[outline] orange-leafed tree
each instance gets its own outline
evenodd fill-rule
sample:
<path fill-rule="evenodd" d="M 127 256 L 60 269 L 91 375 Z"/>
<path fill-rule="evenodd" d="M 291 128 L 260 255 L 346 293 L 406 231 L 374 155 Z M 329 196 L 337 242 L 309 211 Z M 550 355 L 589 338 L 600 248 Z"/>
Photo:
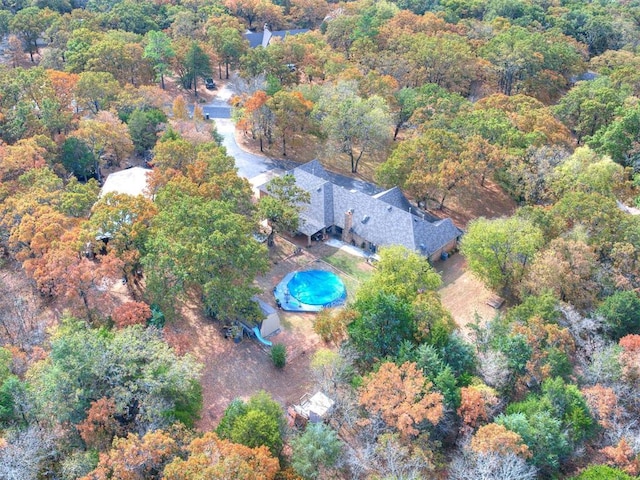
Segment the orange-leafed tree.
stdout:
<path fill-rule="evenodd" d="M 328 3 L 324 0 L 292 0 L 290 14 L 296 25 L 302 28 L 313 28 L 318 26 L 323 20 L 329 12 L 329 8 Z"/>
<path fill-rule="evenodd" d="M 590 411 L 601 427 L 608 429 L 612 427 L 614 422 L 620 413 L 618 405 L 618 397 L 613 389 L 597 384 L 590 387 L 584 387 L 581 391 L 588 406 Z"/>
<path fill-rule="evenodd" d="M 479 428 L 471 440 L 471 449 L 477 453 L 496 453 L 504 455 L 509 454 L 513 454 L 518 455 L 524 458 L 529 458 L 531 454 L 528 447 L 523 441 L 522 437 L 516 433 L 499 424 L 492 423 Z"/>
<path fill-rule="evenodd" d="M 103 451 L 110 447 L 113 439 L 121 430 L 119 422 L 115 419 L 116 407 L 114 400 L 109 398 L 103 397 L 91 403 L 91 405 L 87 413 L 87 418 L 77 426 L 79 432 L 81 437 L 88 447 Z"/>
<path fill-rule="evenodd" d="M 260 0 L 227 0 L 223 3 L 231 13 L 238 17 L 240 17 L 247 21 L 250 30 L 253 26 L 253 21 L 257 20 Z"/>
<path fill-rule="evenodd" d="M 47 150 L 42 146 L 38 140 L 39 136 L 20 140 L 14 145 L 3 147 L 3 151 L 2 162 L 0 162 L 0 180 L 5 181 L 10 181 L 15 180 L 24 173 L 32 169 L 41 168 L 47 165 Z"/>
<path fill-rule="evenodd" d="M 94 119 L 85 119 L 80 121 L 79 128 L 74 132 L 72 136 L 84 141 L 94 155 L 97 161 L 104 157 L 110 157 L 110 163 L 117 165 L 128 156 L 133 153 L 134 148 L 127 125 L 121 122 L 114 113 L 106 111 L 100 111 Z M 99 173 L 98 164 L 95 169 Z"/>
<path fill-rule="evenodd" d="M 108 453 L 101 454 L 97 467 L 81 480 L 108 480 L 112 479 L 125 480 L 138 480 L 159 479 L 166 464 L 173 459 L 175 455 L 179 453 L 178 445 L 169 435 L 162 431 L 158 430 L 145 434 L 142 438 L 131 433 L 125 438 L 115 438 L 112 448 Z"/>
<path fill-rule="evenodd" d="M 142 302 L 130 301 L 119 306 L 115 309 L 112 317 L 115 324 L 118 328 L 122 328 L 133 325 L 140 324 L 144 324 L 151 318 L 152 314 L 151 308 L 146 303 Z"/>
<path fill-rule="evenodd" d="M 84 308 L 84 313 L 89 314 L 99 301 L 107 292 L 109 284 L 122 275 L 122 261 L 111 253 L 94 259 L 89 259 L 74 247 L 78 234 L 77 229 L 63 235 L 59 241 L 40 258 L 30 259 L 24 263 L 24 267 L 27 272 L 35 281 L 38 288 L 42 293 L 61 297 L 67 301 L 72 309 Z"/>
<path fill-rule="evenodd" d="M 53 90 L 56 98 L 62 108 L 71 111 L 73 110 L 75 96 L 74 94 L 79 78 L 78 74 L 64 72 L 57 70 L 47 70 L 46 72 Z"/>
<path fill-rule="evenodd" d="M 265 91 L 259 90 L 245 100 L 243 108 L 246 124 L 250 128 L 253 138 L 259 140 L 261 153 L 263 150 L 263 141 L 265 138 L 270 146 L 273 140 L 274 116 L 267 104 L 269 98 Z"/>
<path fill-rule="evenodd" d="M 640 335 L 631 334 L 625 336 L 620 339 L 619 344 L 623 350 L 620 355 L 620 361 L 623 371 L 622 371 L 624 380 L 630 383 L 637 383 L 640 379 Z"/>
<path fill-rule="evenodd" d="M 407 362 L 400 366 L 390 362 L 382 363 L 378 371 L 369 375 L 360 391 L 359 402 L 369 413 L 379 415 L 387 425 L 396 429 L 404 436 L 413 436 L 419 433 L 417 425 L 425 420 L 434 425 L 438 423 L 443 415 L 443 397 L 441 393 L 432 391 L 432 384 L 423 375 L 414 362 Z"/>
<path fill-rule="evenodd" d="M 264 446 L 252 448 L 220 439 L 214 432 L 208 432 L 201 438 L 194 439 L 186 449 L 189 455 L 184 460 L 178 457 L 165 467 L 163 479 L 168 480 L 224 480 L 228 479 L 243 480 L 270 480 L 274 479 L 279 470 L 279 461 L 271 455 L 268 448 Z"/>
<path fill-rule="evenodd" d="M 60 239 L 64 232 L 73 228 L 77 220 L 66 216 L 48 205 L 31 204 L 30 199 L 25 197 L 26 203 L 15 206 L 19 207 L 12 214 L 16 216 L 22 213 L 22 217 L 16 225 L 11 226 L 8 244 L 14 253 L 17 260 L 25 262 L 30 259 L 39 258 L 43 255 Z M 25 211 L 20 213 L 21 207 L 25 207 Z"/>
<path fill-rule="evenodd" d="M 106 249 L 123 261 L 124 273 L 130 279 L 140 268 L 140 251 L 143 247 L 151 220 L 157 212 L 155 204 L 147 198 L 141 195 L 134 197 L 130 195 L 110 192 L 101 198 L 93 207 L 89 221 L 83 224 L 82 231 L 83 244 L 90 243 L 93 250 L 97 253 L 103 250 L 105 246 L 103 239 L 108 239 Z"/>
<path fill-rule="evenodd" d="M 471 386 L 461 388 L 460 395 L 461 399 L 460 406 L 457 411 L 464 425 L 464 429 L 472 429 L 477 427 L 481 422 L 485 422 L 489 420 L 489 409 L 498 403 L 498 398 L 494 391 L 489 387 L 485 386 Z"/>
<path fill-rule="evenodd" d="M 630 475 L 636 476 L 640 471 L 640 460 L 634 452 L 627 440 L 622 438 L 617 445 L 605 447 L 599 451 L 605 455 L 608 464 L 618 467 Z"/>

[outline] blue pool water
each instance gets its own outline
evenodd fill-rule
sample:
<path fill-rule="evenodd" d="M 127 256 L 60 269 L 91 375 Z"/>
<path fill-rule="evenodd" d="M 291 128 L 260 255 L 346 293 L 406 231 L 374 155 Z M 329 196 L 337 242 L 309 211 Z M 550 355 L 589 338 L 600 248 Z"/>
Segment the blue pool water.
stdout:
<path fill-rule="evenodd" d="M 327 306 L 339 300 L 344 300 L 346 297 L 346 289 L 344 284 L 340 278 L 331 272 L 320 270 L 310 270 L 306 271 L 296 272 L 287 284 L 289 294 L 301 303 L 311 305 Z"/>

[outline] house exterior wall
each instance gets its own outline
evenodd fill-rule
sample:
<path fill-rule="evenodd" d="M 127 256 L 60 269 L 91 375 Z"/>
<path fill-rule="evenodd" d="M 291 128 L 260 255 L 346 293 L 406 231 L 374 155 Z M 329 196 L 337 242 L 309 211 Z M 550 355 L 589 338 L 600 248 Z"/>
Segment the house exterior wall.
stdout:
<path fill-rule="evenodd" d="M 430 262 L 433 262 L 441 259 L 441 255 L 445 252 L 449 253 L 457 247 L 458 241 L 457 239 L 453 239 L 440 249 L 435 252 L 434 252 L 428 257 Z"/>

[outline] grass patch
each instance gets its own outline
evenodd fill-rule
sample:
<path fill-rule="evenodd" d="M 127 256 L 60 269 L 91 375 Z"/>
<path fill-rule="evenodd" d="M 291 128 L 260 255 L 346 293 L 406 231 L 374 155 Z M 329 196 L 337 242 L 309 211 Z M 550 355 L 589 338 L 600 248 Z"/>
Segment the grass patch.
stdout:
<path fill-rule="evenodd" d="M 358 285 L 369 279 L 373 273 L 373 268 L 362 258 L 338 250 L 323 259 L 325 261 L 339 270 L 345 273 L 354 279 Z M 349 278 L 346 279 L 348 283 Z"/>

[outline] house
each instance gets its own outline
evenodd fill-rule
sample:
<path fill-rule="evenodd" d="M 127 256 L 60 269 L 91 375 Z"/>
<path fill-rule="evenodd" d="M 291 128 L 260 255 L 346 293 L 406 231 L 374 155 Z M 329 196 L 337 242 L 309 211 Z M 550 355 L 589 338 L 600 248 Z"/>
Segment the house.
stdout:
<path fill-rule="evenodd" d="M 249 41 L 250 48 L 255 48 L 259 46 L 266 48 L 269 44 L 272 38 L 276 37 L 283 39 L 289 35 L 295 35 L 305 33 L 309 31 L 309 29 L 299 29 L 276 31 L 270 31 L 266 23 L 264 26 L 263 32 L 249 32 L 244 34 L 244 38 Z"/>
<path fill-rule="evenodd" d="M 152 170 L 140 167 L 132 167 L 117 172 L 111 173 L 107 178 L 99 193 L 101 197 L 110 192 L 126 194 L 133 196 L 142 195 L 149 196 L 146 191 L 148 182 L 148 175 Z"/>
<path fill-rule="evenodd" d="M 400 245 L 427 256 L 431 260 L 439 259 L 442 254 L 455 248 L 463 232 L 454 225 L 451 219 L 438 219 L 428 216 L 411 205 L 399 188 L 395 187 L 373 195 L 368 195 L 357 190 L 350 190 L 332 182 L 330 176 L 318 161 L 314 160 L 298 167 L 289 172 L 295 176 L 297 186 L 310 193 L 310 203 L 304 206 L 300 216 L 299 233 L 307 235 L 309 245 L 313 236 L 327 233 L 341 237 L 343 241 L 374 253 L 379 246 Z M 262 194 L 266 193 L 266 185 L 261 188 Z"/>

